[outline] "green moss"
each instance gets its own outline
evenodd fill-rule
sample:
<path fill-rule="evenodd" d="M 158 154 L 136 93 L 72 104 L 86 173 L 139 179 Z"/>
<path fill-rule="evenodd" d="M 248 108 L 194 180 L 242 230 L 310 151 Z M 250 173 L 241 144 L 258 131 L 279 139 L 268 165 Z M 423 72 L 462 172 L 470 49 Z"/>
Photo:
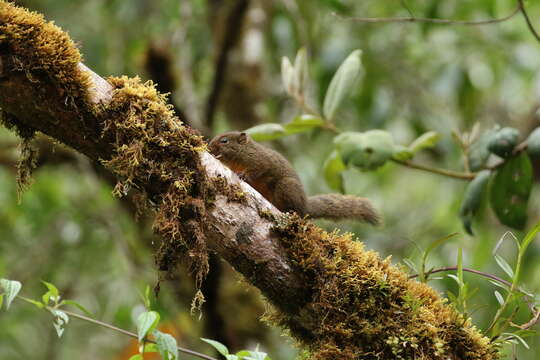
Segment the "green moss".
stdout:
<path fill-rule="evenodd" d="M 352 241 L 351 234 L 326 233 L 300 218 L 294 216 L 283 218 L 274 230 L 278 233 L 291 261 L 303 276 L 305 283 L 312 291 L 312 296 L 300 312 L 303 324 L 307 324 L 314 336 L 306 337 L 304 333 L 295 331 L 294 324 L 297 320 L 277 312 L 267 317 L 269 321 L 291 330 L 291 335 L 309 348 L 312 359 L 427 359 L 433 360 L 454 359 L 497 359 L 497 352 L 490 342 L 432 289 L 424 284 L 408 279 L 407 275 L 391 264 L 389 258 L 382 260 L 374 251 L 366 251 L 360 242 Z"/>
<path fill-rule="evenodd" d="M 173 271 L 181 259 L 188 261 L 195 275 L 198 288 L 208 270 L 208 255 L 201 223 L 204 219 L 207 205 L 202 199 L 208 198 L 212 187 L 206 178 L 199 162 L 198 152 L 205 149 L 205 145 L 201 137 L 192 130 L 184 126 L 173 114 L 171 107 L 166 102 L 166 97 L 158 92 L 152 82 L 143 83 L 137 78 L 120 77 L 107 79 L 114 86 L 113 99 L 102 112 L 104 123 L 103 137 L 114 139 L 115 152 L 112 158 L 102 162 L 105 166 L 113 171 L 120 179 L 115 188 L 115 195 L 122 196 L 133 187 L 145 191 L 139 183 L 139 179 L 146 179 L 150 183 L 162 187 L 145 196 L 149 203 L 158 204 L 155 215 L 154 230 L 162 237 L 162 243 L 156 254 L 156 262 L 161 271 Z M 200 293 L 196 298 L 198 304 L 202 304 Z"/>
<path fill-rule="evenodd" d="M 9 64 L 3 64 L 12 70 L 25 72 L 29 80 L 35 82 L 48 81 L 54 83 L 65 98 L 66 106 L 76 106 L 87 102 L 91 81 L 89 76 L 78 68 L 78 63 L 82 61 L 80 53 L 68 35 L 52 22 L 45 22 L 42 15 L 34 12 L 30 12 L 5 1 L 0 0 L 0 46 L 8 48 L 8 52 L 12 54 Z"/>

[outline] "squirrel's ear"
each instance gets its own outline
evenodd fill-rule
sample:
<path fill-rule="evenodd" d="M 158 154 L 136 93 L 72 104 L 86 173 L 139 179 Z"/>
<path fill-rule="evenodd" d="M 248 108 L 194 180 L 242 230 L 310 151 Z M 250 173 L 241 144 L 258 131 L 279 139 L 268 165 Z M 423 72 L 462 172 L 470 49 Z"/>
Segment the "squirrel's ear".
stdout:
<path fill-rule="evenodd" d="M 245 144 L 247 142 L 248 138 L 247 134 L 245 132 L 241 132 L 238 138 L 238 142 L 241 144 Z"/>

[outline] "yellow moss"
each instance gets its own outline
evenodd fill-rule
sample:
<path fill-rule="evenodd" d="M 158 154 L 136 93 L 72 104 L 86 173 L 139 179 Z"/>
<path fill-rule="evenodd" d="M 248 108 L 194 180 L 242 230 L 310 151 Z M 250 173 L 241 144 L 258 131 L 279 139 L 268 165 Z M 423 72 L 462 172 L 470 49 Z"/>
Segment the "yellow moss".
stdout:
<path fill-rule="evenodd" d="M 52 22 L 45 22 L 42 15 L 14 5 L 3 0 L 0 0 L 0 45 L 7 47 L 13 55 L 10 64 L 14 70 L 25 72 L 28 78 L 33 82 L 48 81 L 53 82 L 57 88 L 64 92 L 67 105 L 77 106 L 77 101 L 86 101 L 88 96 L 88 89 L 91 82 L 89 76 L 78 68 L 78 64 L 81 60 L 81 55 L 70 37 Z"/>
<path fill-rule="evenodd" d="M 312 359 L 437 359 L 484 360 L 497 358 L 497 350 L 489 341 L 431 288 L 414 280 L 409 280 L 406 274 L 391 264 L 389 259 L 380 259 L 377 253 L 365 250 L 362 243 L 353 241 L 350 234 L 322 233 L 313 225 L 297 217 L 282 219 L 276 229 L 291 260 L 303 275 L 305 284 L 312 289 L 312 296 L 300 313 L 304 324 L 308 324 L 314 337 L 307 337 L 303 332 L 295 331 L 294 323 L 299 319 L 293 319 L 276 312 L 266 318 L 270 321 L 290 329 L 293 336 L 310 349 Z"/>

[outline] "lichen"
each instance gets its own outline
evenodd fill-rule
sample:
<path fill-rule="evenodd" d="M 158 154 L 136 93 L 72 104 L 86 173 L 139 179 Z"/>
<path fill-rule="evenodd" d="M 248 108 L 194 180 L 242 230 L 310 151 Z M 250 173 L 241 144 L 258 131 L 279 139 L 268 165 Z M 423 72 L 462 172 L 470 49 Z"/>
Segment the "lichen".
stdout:
<path fill-rule="evenodd" d="M 290 334 L 309 349 L 311 359 L 424 359 L 436 360 L 441 359 L 484 360 L 497 358 L 497 349 L 466 319 L 427 285 L 408 279 L 406 274 L 391 264 L 390 258 L 382 260 L 375 251 L 366 251 L 361 243 L 353 240 L 350 234 L 343 234 L 322 232 L 312 224 L 296 216 L 282 217 L 274 228 L 287 252 L 289 258 L 303 278 L 305 284 L 311 289 L 312 295 L 300 312 L 301 322 L 309 328 L 312 336 L 306 336 L 304 332 L 295 330 L 294 325 L 299 320 L 276 311 L 267 316 L 266 320 L 290 330 Z"/>

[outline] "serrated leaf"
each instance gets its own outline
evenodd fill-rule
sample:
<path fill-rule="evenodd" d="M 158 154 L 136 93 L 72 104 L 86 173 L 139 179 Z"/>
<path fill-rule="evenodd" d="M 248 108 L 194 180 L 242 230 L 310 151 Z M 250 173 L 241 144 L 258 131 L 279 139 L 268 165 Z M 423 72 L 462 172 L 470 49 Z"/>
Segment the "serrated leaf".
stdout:
<path fill-rule="evenodd" d="M 287 135 L 286 129 L 283 125 L 275 123 L 267 123 L 258 125 L 248 129 L 244 131 L 256 141 L 268 141 L 278 139 L 283 137 Z"/>
<path fill-rule="evenodd" d="M 506 262 L 506 260 L 499 255 L 497 254 L 494 255 L 495 260 L 501 269 L 512 279 L 514 275 L 514 272 L 510 265 Z"/>
<path fill-rule="evenodd" d="M 6 310 L 8 310 L 12 302 L 22 288 L 22 284 L 18 281 L 5 279 L 0 279 L 0 289 L 4 289 L 3 290 L 5 296 Z"/>
<path fill-rule="evenodd" d="M 479 210 L 483 196 L 487 187 L 491 172 L 488 170 L 483 170 L 477 174 L 473 180 L 467 185 L 459 213 L 465 229 L 468 234 L 473 235 L 472 224 L 472 219 Z"/>
<path fill-rule="evenodd" d="M 140 314 L 137 320 L 137 330 L 138 340 L 140 341 L 144 338 L 156 327 L 159 322 L 160 317 L 158 313 L 154 311 L 149 311 Z"/>
<path fill-rule="evenodd" d="M 500 293 L 496 290 L 495 289 L 494 294 L 498 302 L 501 306 L 504 304 L 504 299 Z"/>
<path fill-rule="evenodd" d="M 309 131 L 324 125 L 324 120 L 316 116 L 307 114 L 303 114 L 294 118 L 291 122 L 283 125 L 287 134 L 294 134 Z"/>
<path fill-rule="evenodd" d="M 350 93 L 360 74 L 361 66 L 361 58 L 362 50 L 355 50 L 344 60 L 334 75 L 326 92 L 323 107 L 323 114 L 327 120 L 332 120 L 334 117 L 339 107 L 345 98 Z"/>
<path fill-rule="evenodd" d="M 63 304 L 75 306 L 76 307 L 88 316 L 92 317 L 93 315 L 93 314 L 80 304 L 77 302 L 73 300 L 63 300 Z"/>
<path fill-rule="evenodd" d="M 217 350 L 221 355 L 225 356 L 229 355 L 229 351 L 227 347 L 219 342 L 217 341 L 205 338 L 201 338 L 201 340 L 209 344 Z"/>
<path fill-rule="evenodd" d="M 347 168 L 343 162 L 339 153 L 335 149 L 326 159 L 323 165 L 323 171 L 325 180 L 329 187 L 336 191 L 343 192 L 343 183 L 342 172 Z"/>
<path fill-rule="evenodd" d="M 490 199 L 491 205 L 500 222 L 505 225 L 520 230 L 524 228 L 527 220 L 527 207 L 529 198 L 533 183 L 532 165 L 528 156 L 526 153 L 522 153 L 514 158 L 509 158 L 496 172 L 490 188 Z"/>
<path fill-rule="evenodd" d="M 155 330 L 153 333 L 156 339 L 157 348 L 160 354 L 164 360 L 178 360 L 178 353 L 177 342 L 175 338 L 169 334 L 165 333 Z"/>
<path fill-rule="evenodd" d="M 409 145 L 408 148 L 414 155 L 419 151 L 424 149 L 434 147 L 439 140 L 441 135 L 434 131 L 430 131 L 425 133 L 420 136 Z"/>
<path fill-rule="evenodd" d="M 282 57 L 281 66 L 281 73 L 283 84 L 285 89 L 288 94 L 293 95 L 294 91 L 293 86 L 292 88 L 294 73 L 294 69 L 290 61 L 287 57 Z"/>

